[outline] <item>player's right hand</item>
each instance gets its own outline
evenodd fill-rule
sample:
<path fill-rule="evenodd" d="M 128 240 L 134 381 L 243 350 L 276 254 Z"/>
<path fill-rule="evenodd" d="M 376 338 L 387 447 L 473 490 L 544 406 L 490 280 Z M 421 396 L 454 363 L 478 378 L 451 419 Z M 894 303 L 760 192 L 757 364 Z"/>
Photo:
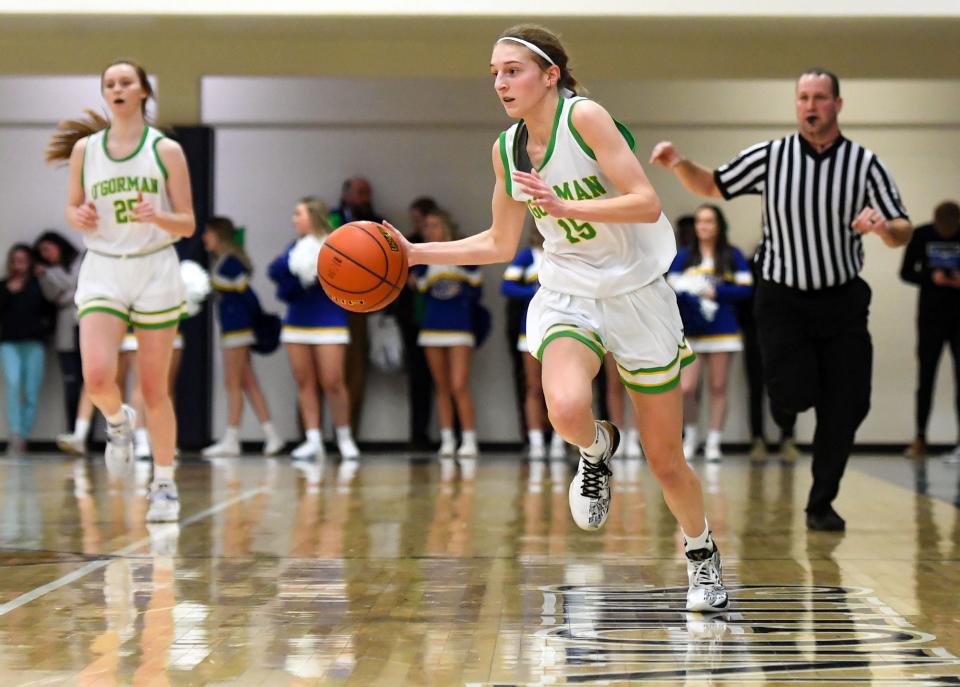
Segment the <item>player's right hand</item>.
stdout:
<path fill-rule="evenodd" d="M 394 231 L 396 238 L 400 244 L 405 254 L 409 255 L 411 244 L 401 231 L 385 220 L 379 222 L 384 226 Z"/>
<path fill-rule="evenodd" d="M 668 141 L 663 141 L 656 144 L 651 152 L 650 163 L 662 166 L 668 169 L 672 168 L 681 160 L 681 156 L 672 142 Z"/>
<path fill-rule="evenodd" d="M 92 201 L 88 202 L 75 208 L 73 213 L 74 225 L 78 229 L 90 231 L 97 229 L 99 220 L 97 211 Z"/>

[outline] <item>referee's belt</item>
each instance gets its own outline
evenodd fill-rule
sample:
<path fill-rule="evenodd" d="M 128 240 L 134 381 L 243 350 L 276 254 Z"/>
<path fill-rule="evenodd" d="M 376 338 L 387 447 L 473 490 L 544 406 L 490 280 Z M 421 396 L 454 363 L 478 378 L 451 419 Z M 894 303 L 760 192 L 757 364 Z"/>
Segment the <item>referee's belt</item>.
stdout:
<path fill-rule="evenodd" d="M 122 259 L 145 257 L 151 255 L 158 253 L 173 246 L 173 243 L 168 243 L 160 246 L 142 251 L 124 254 L 117 254 L 105 252 L 90 248 L 86 248 L 90 252 L 104 257 Z"/>

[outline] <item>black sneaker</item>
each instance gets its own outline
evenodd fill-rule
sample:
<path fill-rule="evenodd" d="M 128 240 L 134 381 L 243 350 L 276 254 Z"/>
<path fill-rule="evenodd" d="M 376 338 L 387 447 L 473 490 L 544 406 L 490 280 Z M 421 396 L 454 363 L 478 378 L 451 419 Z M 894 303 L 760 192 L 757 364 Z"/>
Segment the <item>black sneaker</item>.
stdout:
<path fill-rule="evenodd" d="M 825 510 L 807 512 L 806 521 L 808 529 L 814 531 L 828 531 L 837 532 L 845 530 L 845 521 L 832 507 L 828 506 Z"/>

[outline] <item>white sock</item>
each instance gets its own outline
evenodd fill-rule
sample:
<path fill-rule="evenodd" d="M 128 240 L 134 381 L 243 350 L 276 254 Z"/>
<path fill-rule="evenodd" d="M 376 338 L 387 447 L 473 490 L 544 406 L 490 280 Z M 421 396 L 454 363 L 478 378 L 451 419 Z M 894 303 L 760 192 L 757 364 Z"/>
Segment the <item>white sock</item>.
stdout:
<path fill-rule="evenodd" d="M 348 425 L 344 426 L 336 427 L 336 435 L 338 443 L 340 442 L 353 441 L 352 432 L 351 427 Z"/>
<path fill-rule="evenodd" d="M 544 438 L 543 431 L 538 429 L 528 430 L 528 440 L 531 447 L 542 447 L 544 444 Z"/>
<path fill-rule="evenodd" d="M 123 424 L 126 420 L 126 415 L 123 411 L 123 407 L 122 405 L 114 415 L 105 415 L 107 422 L 112 425 L 119 425 Z"/>
<path fill-rule="evenodd" d="M 698 436 L 698 430 L 696 424 L 689 424 L 684 426 L 684 441 L 691 443 L 696 443 Z"/>
<path fill-rule="evenodd" d="M 462 440 L 463 444 L 476 445 L 477 443 L 476 430 L 462 430 Z"/>
<path fill-rule="evenodd" d="M 320 445 L 322 442 L 321 432 L 319 428 L 310 428 L 305 431 L 306 439 L 307 443 L 314 445 Z"/>
<path fill-rule="evenodd" d="M 267 421 L 260 424 L 262 428 L 265 436 L 269 439 L 271 439 L 277 436 L 277 433 L 272 421 Z"/>
<path fill-rule="evenodd" d="M 225 431 L 223 441 L 239 441 L 239 427 L 233 426 L 228 426 Z"/>
<path fill-rule="evenodd" d="M 713 429 L 708 431 L 706 442 L 706 445 L 719 448 L 721 444 L 722 438 L 722 434 L 721 430 Z"/>
<path fill-rule="evenodd" d="M 440 431 L 441 443 L 450 444 L 454 442 L 454 436 L 452 428 L 441 428 Z"/>
<path fill-rule="evenodd" d="M 580 447 L 583 455 L 588 458 L 597 458 L 601 457 L 608 447 L 609 439 L 606 432 L 599 423 L 595 423 L 595 437 L 593 443 L 586 447 Z"/>
<path fill-rule="evenodd" d="M 697 536 L 692 537 L 682 530 L 684 539 L 684 551 L 687 552 L 700 549 L 707 548 L 711 550 L 714 548 L 707 520 L 705 518 L 703 531 Z"/>
<path fill-rule="evenodd" d="M 146 428 L 141 427 L 134 430 L 135 440 L 140 443 L 149 443 L 149 436 L 148 432 Z"/>
<path fill-rule="evenodd" d="M 85 439 L 88 433 L 90 427 L 90 423 L 88 420 L 80 418 L 76 418 L 73 432 L 73 436 Z"/>
<path fill-rule="evenodd" d="M 564 446 L 566 442 L 565 442 L 563 438 L 558 432 L 554 431 L 554 432 L 551 438 L 551 446 Z"/>
<path fill-rule="evenodd" d="M 174 467 L 171 465 L 168 466 L 154 465 L 154 482 L 165 481 L 173 481 L 174 477 Z"/>

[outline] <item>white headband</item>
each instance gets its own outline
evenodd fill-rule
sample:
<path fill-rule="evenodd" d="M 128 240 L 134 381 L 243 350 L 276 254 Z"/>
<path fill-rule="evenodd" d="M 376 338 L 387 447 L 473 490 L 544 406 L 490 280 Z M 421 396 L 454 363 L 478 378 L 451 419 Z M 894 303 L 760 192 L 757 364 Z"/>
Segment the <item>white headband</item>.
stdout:
<path fill-rule="evenodd" d="M 536 45 L 528 41 L 517 37 L 508 36 L 498 39 L 497 43 L 505 41 L 512 41 L 520 44 L 524 46 L 547 61 L 551 66 L 556 66 L 555 62 L 548 56 L 546 52 Z"/>

